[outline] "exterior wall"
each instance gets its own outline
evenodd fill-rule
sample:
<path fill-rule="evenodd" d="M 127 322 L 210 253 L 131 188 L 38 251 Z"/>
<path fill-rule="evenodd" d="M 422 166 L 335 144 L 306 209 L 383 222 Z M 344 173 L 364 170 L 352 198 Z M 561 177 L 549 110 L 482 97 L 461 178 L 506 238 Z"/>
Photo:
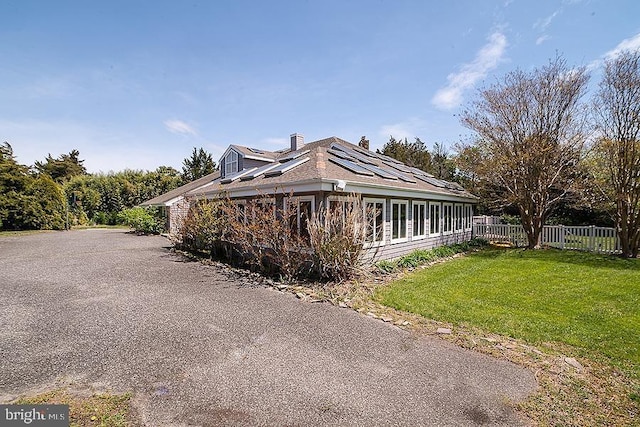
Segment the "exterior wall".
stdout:
<path fill-rule="evenodd" d="M 429 232 L 429 203 L 441 203 L 426 199 L 397 199 L 385 198 L 385 221 L 384 225 L 385 231 L 385 235 L 384 244 L 373 246 L 367 250 L 365 257 L 375 261 L 392 259 L 400 257 L 418 249 L 423 249 L 428 250 L 436 247 L 468 241 L 472 239 L 472 211 L 468 219 L 468 223 L 464 224 L 459 230 L 456 230 L 456 221 L 452 219 L 452 231 L 448 233 L 443 232 L 444 212 L 441 204 L 440 211 L 440 232 L 431 236 Z M 406 231 L 407 235 L 406 241 L 392 242 L 392 201 L 404 202 L 408 202 Z M 417 237 L 413 236 L 413 211 L 414 202 L 426 202 L 425 237 Z M 454 216 L 456 215 L 455 202 L 452 205 L 452 212 Z M 456 205 L 470 206 L 470 204 L 463 204 L 461 203 Z M 463 207 L 462 216 L 466 214 Z"/>
<path fill-rule="evenodd" d="M 170 206 L 168 210 L 168 222 L 169 224 L 168 231 L 170 235 L 178 235 L 183 222 L 187 215 L 189 210 L 190 204 L 186 199 L 181 197 L 181 198 Z"/>
<path fill-rule="evenodd" d="M 426 238 L 418 240 L 392 244 L 388 243 L 381 246 L 369 248 L 366 253 L 365 258 L 375 261 L 386 260 L 400 257 L 418 249 L 423 249 L 427 250 L 442 246 L 472 240 L 471 231 L 455 232 L 452 234 Z"/>

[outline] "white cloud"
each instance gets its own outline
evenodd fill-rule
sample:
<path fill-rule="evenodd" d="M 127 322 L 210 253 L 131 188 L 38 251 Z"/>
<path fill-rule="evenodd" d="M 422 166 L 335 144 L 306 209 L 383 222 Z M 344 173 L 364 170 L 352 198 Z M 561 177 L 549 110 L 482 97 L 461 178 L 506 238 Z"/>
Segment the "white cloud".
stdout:
<path fill-rule="evenodd" d="M 539 45 L 550 39 L 550 36 L 546 35 L 544 35 L 537 38 L 535 44 L 538 45 Z"/>
<path fill-rule="evenodd" d="M 543 19 L 538 20 L 533 26 L 534 29 L 537 29 L 543 32 L 547 29 L 553 20 L 561 11 L 561 9 L 560 9 L 558 10 L 557 10 L 547 17 Z"/>
<path fill-rule="evenodd" d="M 164 123 L 165 127 L 171 132 L 177 134 L 190 135 L 197 136 L 196 130 L 191 126 L 183 121 L 177 120 L 171 119 L 173 120 L 166 120 Z"/>
<path fill-rule="evenodd" d="M 419 137 L 425 130 L 425 122 L 418 118 L 410 118 L 399 123 L 383 125 L 378 132 L 379 136 L 386 142 L 391 135 L 397 140 L 408 138 L 409 141 L 413 141 L 415 137 Z"/>
<path fill-rule="evenodd" d="M 448 82 L 447 86 L 438 90 L 432 99 L 432 103 L 437 107 L 443 109 L 451 109 L 461 104 L 463 99 L 463 92 L 472 87 L 492 70 L 496 68 L 503 56 L 508 43 L 505 35 L 500 32 L 494 32 L 488 38 L 488 43 L 483 46 L 478 52 L 473 61 L 462 66 L 460 72 L 449 74 L 447 78 Z"/>
<path fill-rule="evenodd" d="M 587 67 L 588 70 L 592 70 L 601 66 L 604 60 L 613 60 L 619 56 L 622 52 L 627 51 L 633 51 L 640 50 L 640 32 L 632 37 L 627 39 L 622 40 L 616 47 L 610 50 L 603 55 L 598 59 L 591 62 Z"/>

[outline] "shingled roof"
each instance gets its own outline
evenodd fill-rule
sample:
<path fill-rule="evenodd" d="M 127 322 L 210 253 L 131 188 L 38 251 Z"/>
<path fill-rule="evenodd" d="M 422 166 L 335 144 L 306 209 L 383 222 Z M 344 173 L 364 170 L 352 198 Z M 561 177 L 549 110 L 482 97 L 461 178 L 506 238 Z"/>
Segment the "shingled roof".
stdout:
<path fill-rule="evenodd" d="M 418 193 L 429 193 L 435 196 L 449 196 L 475 202 L 478 198 L 457 184 L 439 180 L 427 173 L 408 166 L 392 158 L 375 153 L 336 137 L 331 137 L 306 144 L 296 151 L 285 150 L 278 152 L 268 152 L 256 153 L 255 150 L 233 144 L 233 148 L 244 153 L 263 156 L 273 160 L 266 164 L 264 168 L 245 170 L 205 184 L 210 185 L 197 185 L 186 194 L 193 195 L 211 195 L 225 191 L 233 197 L 234 193 L 245 194 L 249 191 L 254 190 L 264 193 L 279 190 L 287 192 L 302 184 L 309 186 L 316 184 L 318 190 L 322 183 L 334 183 L 338 181 L 345 181 L 347 193 L 356 188 L 367 188 L 376 189 L 377 194 L 389 194 L 399 190 L 414 191 Z"/>
<path fill-rule="evenodd" d="M 141 204 L 143 206 L 159 206 L 169 204 L 175 199 L 180 197 L 198 188 L 202 187 L 219 179 L 220 175 L 219 170 L 188 183 L 175 189 L 154 198 L 146 201 Z"/>

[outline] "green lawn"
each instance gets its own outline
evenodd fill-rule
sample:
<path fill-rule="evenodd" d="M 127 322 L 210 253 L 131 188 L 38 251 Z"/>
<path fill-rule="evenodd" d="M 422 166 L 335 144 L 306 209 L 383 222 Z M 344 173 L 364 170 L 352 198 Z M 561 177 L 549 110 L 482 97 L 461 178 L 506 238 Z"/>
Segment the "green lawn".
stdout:
<path fill-rule="evenodd" d="M 384 304 L 402 310 L 416 313 L 428 318 L 460 325 L 469 325 L 487 331 L 518 338 L 537 345 L 552 342 L 568 344 L 576 349 L 579 355 L 599 359 L 606 358 L 613 364 L 622 368 L 636 378 L 640 378 L 640 260 L 628 260 L 600 255 L 571 251 L 547 250 L 535 251 L 488 249 L 416 272 L 379 291 L 376 297 Z"/>

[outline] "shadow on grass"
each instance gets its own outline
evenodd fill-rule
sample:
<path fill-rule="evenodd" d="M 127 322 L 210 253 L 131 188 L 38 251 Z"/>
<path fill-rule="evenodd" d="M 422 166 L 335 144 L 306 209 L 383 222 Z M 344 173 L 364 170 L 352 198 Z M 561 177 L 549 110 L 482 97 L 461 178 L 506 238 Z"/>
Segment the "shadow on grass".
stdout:
<path fill-rule="evenodd" d="M 484 259 L 513 258 L 513 259 L 549 262 L 564 263 L 592 268 L 602 269 L 625 270 L 640 270 L 640 259 L 628 259 L 620 256 L 600 254 L 574 250 L 563 250 L 551 248 L 538 249 L 534 250 L 518 248 L 509 248 L 489 247 L 485 249 L 468 255 Z"/>

